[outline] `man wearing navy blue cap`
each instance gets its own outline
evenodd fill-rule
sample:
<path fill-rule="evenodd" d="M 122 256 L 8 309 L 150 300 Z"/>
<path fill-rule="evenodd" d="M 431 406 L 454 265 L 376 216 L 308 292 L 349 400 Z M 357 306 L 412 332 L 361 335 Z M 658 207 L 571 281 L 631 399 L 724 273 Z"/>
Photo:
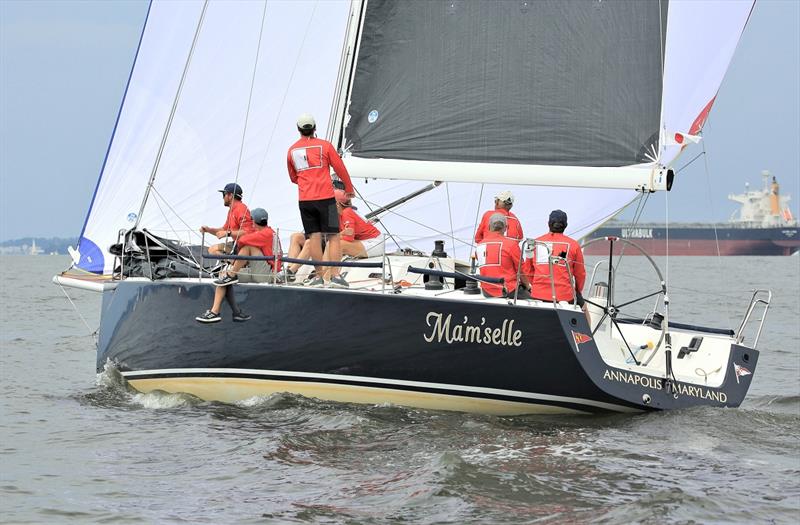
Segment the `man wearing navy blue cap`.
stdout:
<path fill-rule="evenodd" d="M 532 257 L 524 261 L 522 270 L 531 284 L 531 294 L 534 299 L 546 301 L 564 301 L 575 302 L 582 308 L 587 319 L 590 323 L 590 317 L 581 293 L 585 282 L 586 274 L 583 253 L 578 242 L 564 234 L 567 224 L 567 214 L 558 208 L 550 213 L 548 221 L 549 232 L 537 238 Z M 550 276 L 550 256 L 561 258 L 553 262 L 553 277 Z"/>
<path fill-rule="evenodd" d="M 223 194 L 223 205 L 229 208 L 225 224 L 219 228 L 210 227 L 205 225 L 200 228 L 200 233 L 210 233 L 221 239 L 227 237 L 232 237 L 233 241 L 214 245 L 209 248 L 209 253 L 217 255 L 231 252 L 234 243 L 241 235 L 253 231 L 253 221 L 249 209 L 242 201 L 242 196 L 243 192 L 241 186 L 235 183 L 229 183 L 219 192 Z"/>

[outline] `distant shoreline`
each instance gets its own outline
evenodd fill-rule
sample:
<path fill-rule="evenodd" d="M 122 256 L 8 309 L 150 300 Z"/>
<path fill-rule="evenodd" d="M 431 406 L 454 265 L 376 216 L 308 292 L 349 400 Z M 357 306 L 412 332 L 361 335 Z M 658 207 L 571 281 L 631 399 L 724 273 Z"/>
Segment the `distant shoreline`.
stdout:
<path fill-rule="evenodd" d="M 68 247 L 77 245 L 77 239 L 73 238 L 49 237 L 25 237 L 0 242 L 0 255 L 64 255 L 68 254 Z"/>

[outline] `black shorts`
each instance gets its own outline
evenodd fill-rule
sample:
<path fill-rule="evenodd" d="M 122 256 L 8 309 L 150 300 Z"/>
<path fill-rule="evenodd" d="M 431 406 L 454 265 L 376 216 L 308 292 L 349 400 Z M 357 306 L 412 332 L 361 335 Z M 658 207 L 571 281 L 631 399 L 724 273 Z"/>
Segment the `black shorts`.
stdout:
<path fill-rule="evenodd" d="M 319 233 L 339 233 L 339 218 L 335 198 L 307 201 L 299 201 L 299 207 L 304 230 L 306 234 Z"/>

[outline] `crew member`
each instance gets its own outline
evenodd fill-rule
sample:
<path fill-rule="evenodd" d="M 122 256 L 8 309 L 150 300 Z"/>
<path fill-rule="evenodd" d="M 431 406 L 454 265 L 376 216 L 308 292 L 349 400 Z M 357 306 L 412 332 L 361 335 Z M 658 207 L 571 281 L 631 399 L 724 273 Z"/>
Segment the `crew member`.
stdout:
<path fill-rule="evenodd" d="M 511 191 L 506 190 L 500 192 L 495 195 L 495 209 L 486 211 L 484 214 L 475 234 L 475 242 L 480 243 L 484 237 L 489 231 L 489 221 L 491 216 L 497 213 L 504 215 L 507 219 L 507 229 L 506 236 L 519 242 L 524 238 L 521 224 L 517 217 L 510 211 L 513 205 L 514 197 Z"/>
<path fill-rule="evenodd" d="M 364 258 L 382 252 L 383 240 L 380 236 L 380 232 L 371 221 L 367 221 L 357 214 L 351 200 L 344 191 L 338 189 L 334 191 L 339 218 L 341 254 L 356 258 Z M 290 238 L 289 258 L 305 259 L 309 257 L 309 244 L 304 233 L 293 233 Z M 301 266 L 299 262 L 287 266 L 287 273 L 291 281 Z M 327 245 L 324 252 L 328 253 Z"/>
<path fill-rule="evenodd" d="M 218 279 L 213 282 L 216 287 L 212 308 L 202 315 L 195 318 L 200 323 L 215 323 L 221 321 L 220 311 L 223 300 L 227 299 L 234 313 L 233 318 L 235 322 L 247 321 L 251 318 L 239 309 L 232 291 L 232 285 L 238 282 L 266 282 L 274 272 L 278 272 L 279 264 L 274 261 L 237 259 L 226 271 L 222 272 Z M 254 223 L 254 230 L 241 236 L 238 240 L 239 249 L 237 255 L 250 256 L 274 256 L 274 232 L 268 225 L 268 214 L 263 208 L 257 208 L 252 211 L 252 219 Z"/>
<path fill-rule="evenodd" d="M 548 222 L 549 232 L 537 238 L 532 257 L 523 262 L 523 272 L 527 277 L 531 285 L 531 296 L 535 299 L 546 301 L 553 301 L 553 287 L 555 287 L 555 301 L 575 301 L 583 310 L 589 323 L 590 317 L 585 302 L 581 294 L 585 282 L 586 274 L 583 254 L 579 244 L 573 239 L 563 234 L 567 226 L 567 214 L 561 210 L 553 210 L 549 216 Z M 548 259 L 551 255 L 559 257 L 564 260 L 553 261 L 553 277 L 551 282 Z"/>
<path fill-rule="evenodd" d="M 309 256 L 314 260 L 322 260 L 322 234 L 327 237 L 327 260 L 336 261 L 341 260 L 341 251 L 338 215 L 330 173 L 331 166 L 344 185 L 346 194 L 352 197 L 354 190 L 350 177 L 344 164 L 332 144 L 315 136 L 316 124 L 312 115 L 304 114 L 297 119 L 297 127 L 302 137 L 289 148 L 287 155 L 288 174 L 292 182 L 298 185 L 299 195 L 299 207 L 305 232 L 309 237 L 306 242 L 309 246 Z M 339 267 L 330 267 L 330 285 L 334 287 L 347 288 L 349 284 L 339 274 Z M 317 278 L 310 284 L 314 286 L 325 285 L 322 268 L 317 268 Z"/>
<path fill-rule="evenodd" d="M 487 277 L 503 277 L 504 285 L 481 282 L 480 286 L 485 297 L 504 297 L 524 299 L 531 299 L 527 289 L 528 283 L 524 275 L 520 273 L 521 253 L 518 242 L 505 236 L 507 228 L 507 216 L 501 213 L 494 213 L 488 220 L 489 230 L 478 244 L 477 249 L 477 256 L 480 267 L 480 275 Z M 522 282 L 518 290 L 518 276 Z"/>
<path fill-rule="evenodd" d="M 234 240 L 214 245 L 209 248 L 209 253 L 217 255 L 231 253 L 236 240 L 244 234 L 253 231 L 253 223 L 249 209 L 242 201 L 243 190 L 237 183 L 229 183 L 220 191 L 223 195 L 223 205 L 229 208 L 225 224 L 219 228 L 210 227 L 205 225 L 200 228 L 200 233 L 210 233 L 221 239 L 226 237 L 231 237 Z"/>
<path fill-rule="evenodd" d="M 364 219 L 355 212 L 356 208 L 352 206 L 351 199 L 341 190 L 334 190 L 339 216 L 342 254 L 358 258 L 368 258 L 368 252 L 372 251 L 381 244 L 380 232 L 373 223 Z"/>

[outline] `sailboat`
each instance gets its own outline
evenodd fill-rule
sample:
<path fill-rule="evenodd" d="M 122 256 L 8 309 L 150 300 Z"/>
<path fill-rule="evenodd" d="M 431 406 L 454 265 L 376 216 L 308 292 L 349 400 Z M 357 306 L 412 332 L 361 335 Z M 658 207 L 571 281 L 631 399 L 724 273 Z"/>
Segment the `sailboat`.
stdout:
<path fill-rule="evenodd" d="M 752 2 L 483 2 L 467 0 L 400 2 L 371 0 L 347 2 L 152 2 L 149 8 L 132 71 L 98 184 L 70 269 L 53 278 L 57 283 L 103 293 L 97 355 L 98 372 L 111 363 L 137 391 L 188 392 L 204 399 L 234 401 L 281 391 L 328 400 L 500 414 L 625 412 L 673 409 L 702 405 L 736 408 L 746 396 L 758 363 L 757 343 L 772 294 L 756 291 L 737 330 L 674 322 L 666 282 L 653 260 L 654 286 L 632 300 L 621 301 L 613 245 L 634 242 L 608 237 L 610 257 L 596 265 L 584 294 L 591 304 L 591 324 L 576 303 L 490 298 L 474 293 L 479 280 L 470 261 L 475 225 L 497 188 L 513 188 L 517 196 L 515 212 L 528 229 L 543 224 L 552 207 L 568 210 L 571 235 L 590 231 L 635 199 L 669 189 L 675 180 L 671 166 L 687 141 L 698 137 L 752 8 Z M 295 117 L 303 112 L 328 116 L 327 136 L 340 151 L 358 192 L 357 202 L 379 217 L 386 241 L 383 255 L 343 264 L 350 289 L 321 289 L 280 282 L 235 285 L 236 301 L 254 317 L 249 322 L 200 325 L 193 318 L 211 303 L 213 273 L 219 261 L 208 257 L 196 227 L 224 216 L 216 191 L 232 180 L 243 186 L 247 204 L 267 208 L 280 238 L 300 229 L 294 191 L 285 173 L 286 148 L 296 139 Z M 628 308 L 648 302 L 641 318 L 627 314 Z"/>

